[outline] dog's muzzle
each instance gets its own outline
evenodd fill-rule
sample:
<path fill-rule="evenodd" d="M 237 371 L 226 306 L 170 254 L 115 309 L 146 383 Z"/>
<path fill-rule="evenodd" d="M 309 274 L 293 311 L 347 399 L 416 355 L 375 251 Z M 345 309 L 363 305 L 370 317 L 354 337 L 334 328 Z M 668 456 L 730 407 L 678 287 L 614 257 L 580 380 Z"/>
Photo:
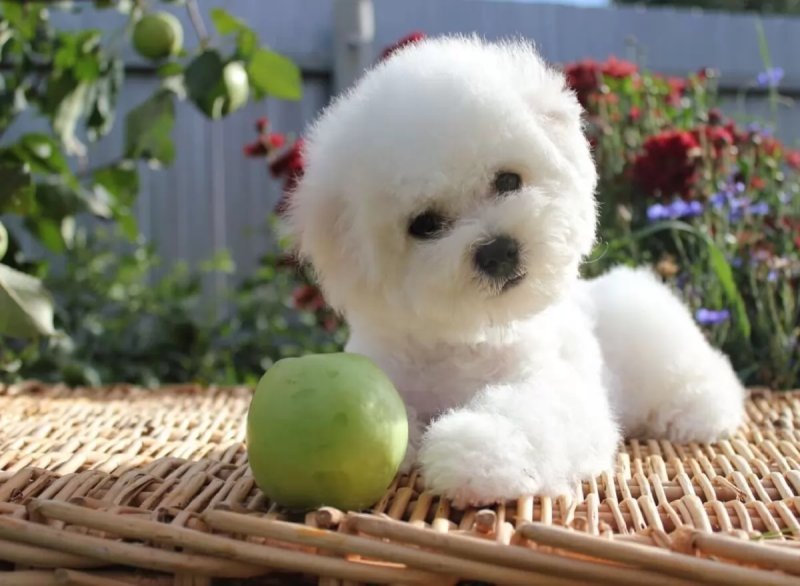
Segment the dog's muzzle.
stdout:
<path fill-rule="evenodd" d="M 514 239 L 507 236 L 499 236 L 477 247 L 474 257 L 475 266 L 482 274 L 496 282 L 502 283 L 504 288 L 521 280 L 523 276 L 520 265 L 520 244 Z"/>

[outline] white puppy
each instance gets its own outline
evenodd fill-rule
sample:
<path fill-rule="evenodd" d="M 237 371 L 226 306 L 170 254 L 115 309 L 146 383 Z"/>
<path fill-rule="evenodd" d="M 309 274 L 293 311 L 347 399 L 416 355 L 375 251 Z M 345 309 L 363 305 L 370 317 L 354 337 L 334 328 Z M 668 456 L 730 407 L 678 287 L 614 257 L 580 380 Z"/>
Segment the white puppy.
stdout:
<path fill-rule="evenodd" d="M 476 38 L 451 37 L 424 41 L 404 49 L 366 73 L 356 87 L 335 101 L 318 119 L 307 138 L 305 175 L 294 194 L 289 217 L 300 253 L 314 266 L 328 301 L 346 317 L 352 333 L 346 350 L 370 356 L 392 378 L 410 409 L 412 432 L 407 464 L 417 460 L 430 489 L 451 498 L 457 506 L 511 499 L 527 494 L 564 494 L 578 482 L 612 468 L 621 434 L 707 442 L 733 432 L 742 419 L 744 392 L 726 358 L 709 345 L 680 301 L 646 270 L 617 269 L 594 281 L 579 280 L 579 267 L 596 240 L 596 171 L 582 127 L 582 111 L 560 72 L 547 66 L 525 42 L 486 43 Z"/>

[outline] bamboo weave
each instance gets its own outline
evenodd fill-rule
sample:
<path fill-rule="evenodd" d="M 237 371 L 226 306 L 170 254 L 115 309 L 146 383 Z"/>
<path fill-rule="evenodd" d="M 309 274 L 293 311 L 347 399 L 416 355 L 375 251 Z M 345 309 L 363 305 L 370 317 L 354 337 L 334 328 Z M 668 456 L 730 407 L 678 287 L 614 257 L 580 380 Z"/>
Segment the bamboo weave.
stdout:
<path fill-rule="evenodd" d="M 100 389 L 76 389 L 32 383 L 0 387 L 0 585 L 77 584 L 107 586 L 133 584 L 199 586 L 219 583 L 242 584 L 456 584 L 464 580 L 503 584 L 800 584 L 800 392 L 780 393 L 751 390 L 745 423 L 734 438 L 711 445 L 677 445 L 664 441 L 630 441 L 620 449 L 616 471 L 576 487 L 576 498 L 526 498 L 488 508 L 461 511 L 426 492 L 416 472 L 398 477 L 374 509 L 360 514 L 324 509 L 297 518 L 271 504 L 257 488 L 249 472 L 243 444 L 245 417 L 252 390 L 245 388 L 170 387 L 154 391 L 124 385 Z"/>

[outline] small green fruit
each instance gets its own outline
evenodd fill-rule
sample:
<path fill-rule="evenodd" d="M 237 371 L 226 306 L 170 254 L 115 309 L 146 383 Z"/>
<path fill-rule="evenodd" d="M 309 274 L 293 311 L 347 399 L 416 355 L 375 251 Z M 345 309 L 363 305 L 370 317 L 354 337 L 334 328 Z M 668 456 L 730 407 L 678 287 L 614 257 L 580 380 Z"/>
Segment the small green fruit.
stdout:
<path fill-rule="evenodd" d="M 249 409 L 247 421 L 247 447 L 249 463 L 256 483 L 267 496 L 281 505 L 296 509 L 307 509 L 326 505 L 346 510 L 361 510 L 378 501 L 396 474 L 406 452 L 408 440 L 408 422 L 404 403 L 389 379 L 371 360 L 359 355 L 347 353 L 333 353 L 283 359 L 274 364 L 264 375 L 258 384 Z"/>
<path fill-rule="evenodd" d="M 145 58 L 152 60 L 160 60 L 176 54 L 181 50 L 183 41 L 183 30 L 179 20 L 172 14 L 165 12 L 155 12 L 144 15 L 134 26 L 132 41 L 136 51 Z"/>
<path fill-rule="evenodd" d="M 249 95 L 249 82 L 247 73 L 243 63 L 234 61 L 227 64 L 223 69 L 224 100 L 222 109 L 224 116 L 237 110 L 247 103 Z"/>

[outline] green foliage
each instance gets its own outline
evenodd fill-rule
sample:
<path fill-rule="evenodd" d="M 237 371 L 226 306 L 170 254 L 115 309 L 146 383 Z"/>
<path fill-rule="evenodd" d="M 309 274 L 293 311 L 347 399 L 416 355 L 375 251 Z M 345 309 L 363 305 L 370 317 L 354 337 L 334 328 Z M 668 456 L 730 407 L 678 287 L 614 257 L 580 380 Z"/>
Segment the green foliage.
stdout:
<path fill-rule="evenodd" d="M 567 76 L 587 111 L 588 130 L 600 176 L 599 197 L 602 202 L 601 243 L 583 270 L 590 278 L 617 264 L 651 265 L 686 302 L 708 337 L 729 355 L 744 383 L 788 389 L 800 385 L 800 248 L 800 151 L 793 150 L 773 136 L 775 121 L 755 123 L 744 109 L 732 117 L 716 109 L 716 72 L 704 71 L 681 78 L 666 78 L 638 68 L 635 64 L 611 59 L 605 63 L 586 61 L 567 65 Z M 765 43 L 761 43 L 767 71 L 759 75 L 759 85 L 769 84 L 774 116 L 783 100 L 779 95 L 777 69 L 772 69 Z"/>
<path fill-rule="evenodd" d="M 126 68 L 121 56 L 122 43 L 130 43 L 135 24 L 157 8 L 156 2 L 111 2 L 104 0 L 81 4 L 0 0 L 0 212 L 0 218 L 16 218 L 11 231 L 2 228 L 0 243 L 5 264 L 0 266 L 0 333 L 16 337 L 53 334 L 51 298 L 38 279 L 44 275 L 53 286 L 68 287 L 66 282 L 52 281 L 45 257 L 30 258 L 21 251 L 20 238 L 33 239 L 52 257 L 65 254 L 68 265 L 87 252 L 76 248 L 76 228 L 83 217 L 92 216 L 117 225 L 119 233 L 133 243 L 139 234 L 132 208 L 140 185 L 138 162 L 169 166 L 177 156 L 173 138 L 176 110 L 185 99 L 211 118 L 222 118 L 250 99 L 249 85 L 254 86 L 253 98 L 299 99 L 301 90 L 299 69 L 288 60 L 276 55 L 279 65 L 268 68 L 259 65 L 260 55 L 267 51 L 251 28 L 222 9 L 213 10 L 213 19 L 222 38 L 209 38 L 197 20 L 196 0 L 163 3 L 177 9 L 184 5 L 193 14 L 200 38 L 197 48 L 178 52 L 157 68 L 163 83 L 153 94 L 128 112 L 117 113 L 117 102 L 126 78 Z M 100 30 L 58 30 L 52 26 L 51 10 L 104 10 L 109 21 L 118 20 L 116 32 L 104 35 Z M 124 118 L 124 148 L 112 162 L 99 168 L 90 168 L 85 141 L 96 142 L 106 137 L 121 114 Z M 43 118 L 50 132 L 27 132 L 10 141 L 8 131 L 22 114 Z M 141 27 L 134 47 L 140 49 L 149 42 L 154 27 Z M 59 308 L 60 326 L 68 332 L 80 325 L 64 318 L 64 310 Z M 183 37 L 179 21 L 169 18 L 177 39 Z M 226 35 L 236 35 L 235 48 L 227 47 Z M 193 289 L 177 287 L 175 295 L 189 295 Z M 231 70 L 226 65 L 243 59 L 240 69 Z M 43 344 L 63 344 L 63 337 Z M 255 80 L 246 72 L 252 67 Z"/>
<path fill-rule="evenodd" d="M 750 12 L 795 14 L 800 13 L 800 0 L 614 0 L 614 4 L 627 5 L 670 6 L 685 8 L 700 8 L 731 12 Z"/>
<path fill-rule="evenodd" d="M 44 283 L 55 293 L 58 336 L 31 342 L 13 341 L 0 352 L 0 371 L 6 380 L 32 378 L 78 384 L 129 382 L 153 387 L 168 382 L 179 383 L 254 384 L 272 362 L 285 356 L 331 351 L 342 347 L 344 332 L 330 334 L 318 328 L 313 314 L 293 309 L 292 294 L 297 281 L 292 274 L 277 269 L 279 254 L 265 255 L 259 268 L 244 282 L 231 290 L 227 305 L 215 314 L 215 303 L 203 296 L 202 279 L 207 275 L 231 272 L 234 265 L 224 253 L 204 263 L 200 272 L 192 272 L 184 265 L 178 265 L 159 278 L 152 277 L 161 267 L 154 249 L 138 240 L 131 243 L 108 231 L 78 231 L 64 267 L 50 272 Z M 4 301 L 2 294 L 3 275 L 0 271 L 0 311 Z"/>

